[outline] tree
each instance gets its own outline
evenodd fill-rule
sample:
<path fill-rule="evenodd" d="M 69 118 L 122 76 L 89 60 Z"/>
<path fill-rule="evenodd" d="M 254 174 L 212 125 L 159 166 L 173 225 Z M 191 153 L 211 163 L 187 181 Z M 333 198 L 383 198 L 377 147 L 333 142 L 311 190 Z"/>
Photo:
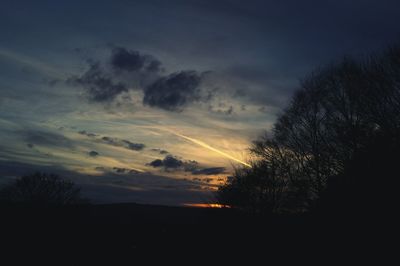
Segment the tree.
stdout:
<path fill-rule="evenodd" d="M 27 175 L 17 179 L 16 181 L 3 187 L 0 191 L 0 200 L 4 202 L 12 203 L 36 205 L 67 205 L 84 203 L 86 201 L 81 198 L 80 189 L 71 181 L 62 179 L 56 175 L 52 174 L 36 173 L 35 174 Z"/>
<path fill-rule="evenodd" d="M 259 204 L 250 205 L 260 210 L 266 208 L 275 212 L 277 207 L 282 210 L 289 209 L 297 211 L 313 207 L 326 190 L 332 180 L 345 178 L 347 182 L 338 182 L 343 186 L 349 186 L 351 190 L 356 190 L 355 183 L 359 187 L 366 187 L 365 191 L 372 189 L 371 180 L 378 182 L 379 169 L 383 174 L 386 170 L 373 168 L 374 178 L 362 168 L 362 162 L 372 164 L 367 158 L 375 158 L 381 167 L 392 169 L 398 160 L 388 158 L 387 153 L 396 157 L 392 151 L 398 149 L 400 141 L 400 46 L 390 48 L 384 53 L 359 61 L 349 58 L 345 58 L 337 64 L 333 64 L 315 71 L 301 82 L 300 88 L 296 91 L 289 105 L 278 118 L 271 132 L 261 137 L 253 143 L 251 150 L 256 159 L 252 168 L 236 172 L 233 179 L 219 189 L 220 196 L 226 194 L 235 199 L 230 203 L 239 206 L 248 204 L 250 196 L 255 194 L 257 199 L 261 197 L 263 201 Z M 267 192 L 266 186 L 281 187 L 279 205 Z M 390 162 L 390 166 L 377 158 L 376 153 L 380 153 L 385 162 Z M 361 175 L 367 176 L 369 180 L 362 180 Z M 365 199 L 367 193 L 359 194 Z M 375 143 L 384 143 L 383 147 Z"/>
<path fill-rule="evenodd" d="M 265 161 L 254 161 L 251 168 L 245 167 L 236 168 L 234 174 L 224 185 L 220 187 L 217 193 L 218 201 L 225 206 L 229 206 L 254 213 L 274 213 L 279 212 L 283 203 L 285 190 L 287 190 L 287 184 L 284 179 L 278 177 L 272 168 L 264 165 Z"/>
<path fill-rule="evenodd" d="M 295 179 L 295 174 L 299 167 L 294 153 L 283 147 L 277 142 L 266 134 L 266 135 L 254 142 L 250 150 L 254 157 L 250 163 L 252 167 L 237 167 L 233 175 L 227 181 L 224 185 L 220 186 L 217 192 L 217 198 L 222 205 L 228 205 L 234 208 L 245 210 L 255 213 L 268 214 L 279 213 L 294 209 L 301 210 L 305 208 L 306 201 L 298 201 L 300 197 L 306 198 L 304 189 L 307 180 Z"/>

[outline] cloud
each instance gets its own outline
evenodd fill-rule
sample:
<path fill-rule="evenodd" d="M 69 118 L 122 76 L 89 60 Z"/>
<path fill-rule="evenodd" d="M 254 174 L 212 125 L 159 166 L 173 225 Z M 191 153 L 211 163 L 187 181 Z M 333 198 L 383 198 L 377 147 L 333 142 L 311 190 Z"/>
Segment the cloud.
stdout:
<path fill-rule="evenodd" d="M 157 167 L 163 167 L 166 169 L 177 169 L 181 168 L 184 164 L 184 162 L 176 157 L 171 155 L 167 155 L 163 160 L 159 159 L 157 159 L 149 163 L 150 166 Z"/>
<path fill-rule="evenodd" d="M 214 167 L 210 168 L 206 168 L 192 171 L 192 174 L 197 175 L 215 175 L 220 174 L 225 172 L 226 168 L 224 167 Z"/>
<path fill-rule="evenodd" d="M 158 159 L 154 160 L 147 165 L 149 165 L 155 168 L 162 167 L 167 171 L 172 170 L 178 170 L 189 171 L 193 171 L 197 168 L 198 162 L 197 162 L 193 160 L 182 160 L 175 156 L 171 155 L 166 155 L 164 159 Z"/>
<path fill-rule="evenodd" d="M 159 167 L 163 166 L 163 160 L 159 159 L 157 159 L 149 163 L 150 166 L 155 167 Z"/>
<path fill-rule="evenodd" d="M 163 155 L 163 154 L 167 154 L 170 153 L 166 150 L 161 149 L 157 148 L 154 148 L 150 150 L 153 151 L 158 152 Z"/>
<path fill-rule="evenodd" d="M 89 69 L 82 75 L 77 77 L 77 76 L 72 77 L 67 80 L 67 83 L 78 86 L 82 86 L 85 90 L 88 98 L 92 101 L 97 102 L 110 102 L 114 100 L 116 96 L 124 92 L 128 91 L 127 85 L 122 82 L 114 81 L 112 76 L 104 71 L 101 66 L 100 62 L 95 62 L 89 61 Z"/>
<path fill-rule="evenodd" d="M 133 174 L 138 174 L 143 173 L 137 170 L 129 168 L 117 167 L 107 167 L 100 166 L 93 168 L 97 171 L 100 171 L 104 173 L 102 174 L 128 174 L 126 175 Z"/>
<path fill-rule="evenodd" d="M 145 144 L 139 143 L 134 143 L 130 141 L 106 136 L 105 136 L 101 138 L 102 142 L 103 142 L 110 145 L 119 147 L 123 147 L 130 150 L 139 151 L 144 149 L 145 148 Z"/>
<path fill-rule="evenodd" d="M 219 102 L 218 106 L 209 105 L 208 110 L 209 112 L 217 114 L 230 115 L 234 114 L 234 108 L 231 104 L 229 107 L 224 104 L 220 103 Z"/>
<path fill-rule="evenodd" d="M 155 107 L 170 111 L 181 111 L 189 104 L 198 101 L 208 101 L 213 97 L 214 91 L 202 91 L 200 84 L 203 78 L 208 72 L 204 72 L 200 74 L 196 71 L 190 70 L 180 71 L 167 75 L 162 75 L 163 70 L 162 63 L 152 55 L 144 54 L 138 51 L 132 50 L 122 47 L 116 47 L 111 50 L 111 55 L 105 60 L 100 61 L 92 59 L 87 60 L 89 67 L 82 75 L 70 77 L 67 81 L 68 84 L 83 87 L 89 100 L 96 102 L 109 103 L 116 100 L 117 96 L 130 90 L 143 90 L 144 98 L 143 96 L 142 103 L 151 107 Z"/>
<path fill-rule="evenodd" d="M 140 172 L 136 170 L 132 169 L 123 168 L 117 167 L 113 167 L 112 170 L 117 173 L 120 174 L 139 174 Z"/>
<path fill-rule="evenodd" d="M 59 147 L 63 147 L 72 148 L 73 144 L 71 140 L 64 136 L 59 134 L 45 131 L 35 130 L 29 130 L 25 131 L 19 132 L 27 143 L 28 148 L 32 148 L 37 145 L 50 146 Z"/>
<path fill-rule="evenodd" d="M 107 137 L 109 136 L 105 136 L 101 138 L 103 142 L 104 142 L 110 145 L 117 146 L 121 146 L 120 143 L 120 142 L 117 138 Z"/>
<path fill-rule="evenodd" d="M 204 80 L 204 84 L 217 87 L 219 90 L 220 97 L 225 100 L 230 98 L 243 104 L 270 105 L 276 107 L 283 107 L 293 91 L 293 88 L 296 88 L 298 80 L 290 76 L 290 78 L 283 78 L 284 74 L 275 70 L 269 68 L 265 66 L 255 65 L 235 65 L 237 66 L 232 66 L 212 72 L 205 76 Z"/>
<path fill-rule="evenodd" d="M 96 157 L 100 154 L 96 151 L 91 151 L 87 154 L 90 154 L 88 155 L 92 157 Z"/>
<path fill-rule="evenodd" d="M 82 135 L 84 135 L 90 137 L 96 137 L 97 135 L 93 133 L 88 132 L 84 130 L 77 132 Z"/>
<path fill-rule="evenodd" d="M 140 71 L 151 72 L 161 72 L 161 62 L 152 56 L 150 55 L 144 55 L 137 51 L 129 50 L 125 48 L 121 47 L 117 47 L 112 50 L 111 60 L 110 61 L 111 65 L 115 70 L 120 71 L 136 72 Z"/>
<path fill-rule="evenodd" d="M 82 87 L 85 91 L 87 97 L 91 102 L 109 103 L 115 100 L 117 96 L 132 89 L 142 89 L 142 87 L 152 83 L 160 76 L 157 75 L 163 71 L 161 62 L 152 55 L 143 54 L 138 51 L 131 50 L 121 47 L 116 47 L 112 49 L 111 54 L 107 59 L 101 61 L 93 59 L 87 59 L 88 68 L 81 76 L 73 76 L 67 79 L 67 84 Z"/>
<path fill-rule="evenodd" d="M 163 162 L 163 166 L 166 168 L 179 168 L 183 166 L 183 161 L 176 158 L 171 155 L 167 155 L 164 159 Z"/>
<path fill-rule="evenodd" d="M 187 104 L 197 101 L 201 99 L 201 92 L 199 87 L 201 80 L 201 76 L 195 71 L 181 71 L 169 75 L 165 77 L 161 77 L 153 83 L 144 88 L 144 94 L 143 103 L 148 106 L 155 107 L 170 111 L 182 111 Z"/>
<path fill-rule="evenodd" d="M 133 150 L 137 151 L 142 150 L 144 149 L 145 145 L 141 143 L 133 143 L 127 140 L 123 140 L 121 141 L 125 143 L 126 145 L 127 143 L 127 148 Z"/>

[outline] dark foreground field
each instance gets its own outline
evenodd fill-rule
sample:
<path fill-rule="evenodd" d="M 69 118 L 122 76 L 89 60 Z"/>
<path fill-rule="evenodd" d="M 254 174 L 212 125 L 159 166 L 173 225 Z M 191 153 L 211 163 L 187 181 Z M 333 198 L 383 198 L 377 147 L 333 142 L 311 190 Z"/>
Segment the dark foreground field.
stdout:
<path fill-rule="evenodd" d="M 369 257 L 377 252 L 376 248 L 385 244 L 391 236 L 384 227 L 379 226 L 373 222 L 363 222 L 357 219 L 342 218 L 338 219 L 313 215 L 276 217 L 259 217 L 241 214 L 229 209 L 188 208 L 138 205 L 134 204 L 114 204 L 110 205 L 92 205 L 76 207 L 50 208 L 38 208 L 15 206 L 2 207 L 1 230 L 2 258 L 11 257 L 12 259 L 7 265 L 17 264 L 22 260 L 26 260 L 33 264 L 39 262 L 49 262 L 55 265 L 93 265 L 98 263 L 112 265 L 147 265 L 143 260 L 148 262 L 161 260 L 161 264 L 168 264 L 173 260 L 185 258 L 188 264 L 198 261 L 212 261 L 218 258 L 226 262 L 244 258 L 250 265 L 256 264 L 249 262 L 260 260 L 269 261 L 273 259 L 297 261 L 304 260 L 318 262 L 322 257 L 324 262 L 339 261 L 349 255 L 356 260 Z"/>

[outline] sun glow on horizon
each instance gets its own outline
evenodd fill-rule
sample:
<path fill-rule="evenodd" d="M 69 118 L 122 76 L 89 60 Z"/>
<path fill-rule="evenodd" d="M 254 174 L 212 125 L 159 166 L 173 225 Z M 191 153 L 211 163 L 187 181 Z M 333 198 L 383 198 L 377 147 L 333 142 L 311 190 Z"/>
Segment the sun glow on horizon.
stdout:
<path fill-rule="evenodd" d="M 224 205 L 216 203 L 186 203 L 182 205 L 186 207 L 203 208 L 230 208 L 230 206 L 228 205 Z"/>

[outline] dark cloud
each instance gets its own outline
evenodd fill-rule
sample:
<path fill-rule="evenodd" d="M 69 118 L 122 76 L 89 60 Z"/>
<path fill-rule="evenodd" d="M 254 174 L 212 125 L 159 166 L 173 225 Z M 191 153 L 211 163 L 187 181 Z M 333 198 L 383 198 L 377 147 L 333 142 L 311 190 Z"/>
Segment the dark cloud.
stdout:
<path fill-rule="evenodd" d="M 144 149 L 145 145 L 146 144 L 138 143 L 134 143 L 130 141 L 116 138 L 105 136 L 101 138 L 102 142 L 103 142 L 110 145 L 119 147 L 123 147 L 127 149 L 132 150 L 139 151 Z"/>
<path fill-rule="evenodd" d="M 184 166 L 184 162 L 176 157 L 171 155 L 167 155 L 163 160 L 159 159 L 157 159 L 149 163 L 150 166 L 157 167 L 164 167 L 166 170 L 171 169 L 179 169 L 183 167 Z"/>
<path fill-rule="evenodd" d="M 188 172 L 190 172 L 195 175 L 214 175 L 221 174 L 225 172 L 226 168 L 222 167 L 214 167 L 208 168 L 198 169 L 198 162 L 193 160 L 181 160 L 181 159 L 171 155 L 167 155 L 164 159 L 157 159 L 147 164 L 155 168 L 163 167 L 166 171 L 173 170 L 182 170 Z"/>
<path fill-rule="evenodd" d="M 90 154 L 88 155 L 92 157 L 96 157 L 100 154 L 96 151 L 91 151 L 87 154 Z"/>
<path fill-rule="evenodd" d="M 170 153 L 166 150 L 161 149 L 157 148 L 154 148 L 150 150 L 153 151 L 158 152 L 163 155 L 163 154 L 167 154 Z"/>
<path fill-rule="evenodd" d="M 119 167 L 115 167 L 109 168 L 111 167 L 106 167 L 98 166 L 100 167 L 95 167 L 95 170 L 103 172 L 106 174 L 114 174 L 112 173 L 121 174 L 139 174 L 140 172 L 134 169 L 124 168 Z"/>
<path fill-rule="evenodd" d="M 157 72 L 161 71 L 161 62 L 152 56 L 150 55 L 144 55 L 137 51 L 129 50 L 125 48 L 121 47 L 117 47 L 112 50 L 111 60 L 110 61 L 111 65 L 115 70 L 119 71 L 121 70 L 131 72 L 145 71 L 146 72 Z"/>
<path fill-rule="evenodd" d="M 139 174 L 140 172 L 136 170 L 132 169 L 123 168 L 117 167 L 113 167 L 112 170 L 117 173 L 120 174 Z"/>
<path fill-rule="evenodd" d="M 101 102 L 105 103 L 112 102 L 119 95 L 125 92 L 138 89 L 143 90 L 144 95 L 143 100 L 143 104 L 153 107 L 157 107 L 169 111 L 182 111 L 186 105 L 201 100 L 208 101 L 213 97 L 214 91 L 202 91 L 199 86 L 202 79 L 208 72 L 199 73 L 195 71 L 182 71 L 163 76 L 163 72 L 162 63 L 152 55 L 143 54 L 138 51 L 132 50 L 122 47 L 114 47 L 106 63 L 91 59 L 87 60 L 89 67 L 87 71 L 80 76 L 73 76 L 67 80 L 68 83 L 76 86 L 80 86 L 84 88 L 89 99 L 95 102 Z"/>
<path fill-rule="evenodd" d="M 172 170 L 180 170 L 188 172 L 191 172 L 196 170 L 198 166 L 198 162 L 193 160 L 182 160 L 179 158 L 175 156 L 171 155 L 167 155 L 164 159 L 157 159 L 147 164 L 155 168 L 162 167 L 167 171 Z"/>
<path fill-rule="evenodd" d="M 171 155 L 167 155 L 164 159 L 163 162 L 163 166 L 168 169 L 169 168 L 179 168 L 183 166 L 183 161 L 178 159 L 175 157 Z"/>
<path fill-rule="evenodd" d="M 156 168 L 157 167 L 162 167 L 163 165 L 163 160 L 159 159 L 157 159 L 149 163 L 149 165 Z"/>
<path fill-rule="evenodd" d="M 88 132 L 84 130 L 77 132 L 82 135 L 84 135 L 90 137 L 96 137 L 97 135 L 93 133 Z"/>
<path fill-rule="evenodd" d="M 198 162 L 194 160 L 189 160 L 184 162 L 184 171 L 189 172 L 195 171 L 198 167 Z"/>
<path fill-rule="evenodd" d="M 129 87 L 133 89 L 142 89 L 144 93 L 143 103 L 148 106 L 155 107 L 171 111 L 182 111 L 186 105 L 201 99 L 208 101 L 213 95 L 209 93 L 203 96 L 199 87 L 202 77 L 197 71 L 186 71 L 176 72 L 166 76 L 159 75 L 164 71 L 161 67 L 162 63 L 154 57 L 146 54 L 142 54 L 138 51 L 131 50 L 121 47 L 116 47 L 112 50 L 108 65 L 96 60 L 87 60 L 89 67 L 87 71 L 80 76 L 75 76 L 68 79 L 68 83 L 76 86 L 80 86 L 84 88 L 89 99 L 95 102 L 110 102 L 123 92 L 127 92 Z"/>
<path fill-rule="evenodd" d="M 115 99 L 117 95 L 122 93 L 128 91 L 127 85 L 123 83 L 118 81 L 114 81 L 112 76 L 104 71 L 101 66 L 100 62 L 95 62 L 89 61 L 89 68 L 82 76 L 76 77 L 71 77 L 67 82 L 73 85 L 82 86 L 86 90 L 87 96 L 89 99 L 95 102 L 109 102 Z"/>
<path fill-rule="evenodd" d="M 220 174 L 225 172 L 226 168 L 222 167 L 214 167 L 210 168 L 206 168 L 192 171 L 192 174 L 197 175 L 215 175 Z"/>
<path fill-rule="evenodd" d="M 137 151 L 142 150 L 144 149 L 145 145 L 141 143 L 133 143 L 127 140 L 123 140 L 121 141 L 125 143 L 126 144 L 128 145 L 126 147 L 129 149 Z"/>
<path fill-rule="evenodd" d="M 59 147 L 73 148 L 73 144 L 71 140 L 64 136 L 56 133 L 46 131 L 34 130 L 29 130 L 25 131 L 19 132 L 27 143 L 28 143 L 28 147 L 32 148 L 36 145 Z"/>
<path fill-rule="evenodd" d="M 174 73 L 168 76 L 160 78 L 150 85 L 144 88 L 144 93 L 143 104 L 171 111 L 182 111 L 187 104 L 197 101 L 201 99 L 201 92 L 199 87 L 201 80 L 201 76 L 195 71 L 184 71 L 180 72 Z"/>
<path fill-rule="evenodd" d="M 116 146 L 120 146 L 119 141 L 117 138 L 107 137 L 109 136 L 105 136 L 101 138 L 103 141 L 104 142 L 111 145 Z"/>

